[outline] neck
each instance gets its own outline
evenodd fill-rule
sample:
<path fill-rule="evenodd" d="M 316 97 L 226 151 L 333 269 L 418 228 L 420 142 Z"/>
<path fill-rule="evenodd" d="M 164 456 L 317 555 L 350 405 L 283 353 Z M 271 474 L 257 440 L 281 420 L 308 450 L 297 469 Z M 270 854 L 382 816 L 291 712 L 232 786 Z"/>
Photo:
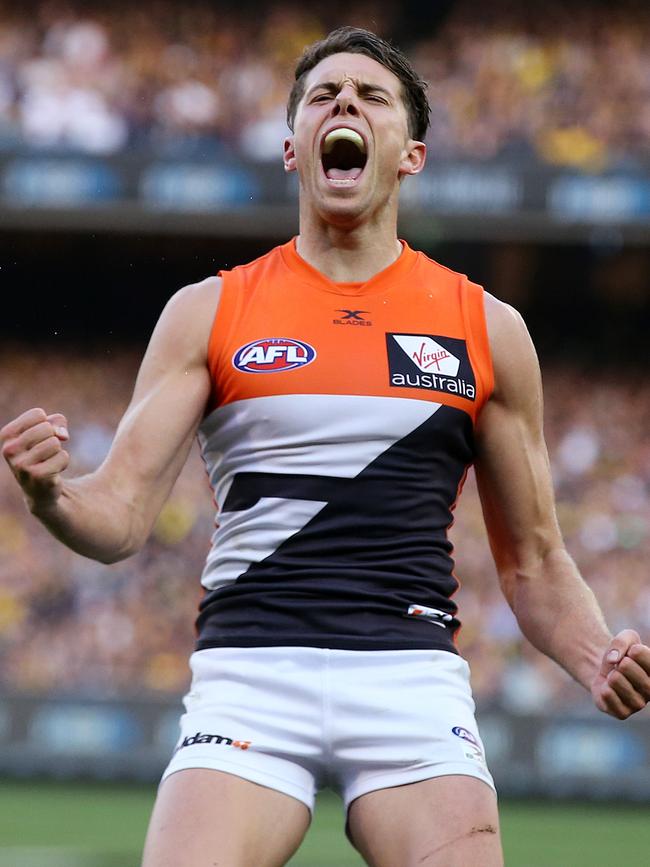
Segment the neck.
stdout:
<path fill-rule="evenodd" d="M 332 225 L 313 212 L 305 212 L 301 207 L 300 220 L 300 232 L 296 244 L 297 253 L 311 265 L 334 282 L 365 282 L 390 265 L 401 255 L 402 247 L 397 238 L 396 219 L 365 222 L 355 226 L 343 225 Z"/>

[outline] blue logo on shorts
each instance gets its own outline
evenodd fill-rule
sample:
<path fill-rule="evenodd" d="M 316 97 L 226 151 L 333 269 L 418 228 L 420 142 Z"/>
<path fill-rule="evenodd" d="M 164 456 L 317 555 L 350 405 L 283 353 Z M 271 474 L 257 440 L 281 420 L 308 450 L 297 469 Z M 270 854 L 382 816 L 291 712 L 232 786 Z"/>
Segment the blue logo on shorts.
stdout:
<path fill-rule="evenodd" d="M 456 726 L 451 729 L 453 734 L 470 744 L 471 754 L 466 753 L 467 756 L 473 758 L 483 760 L 483 754 L 482 749 L 476 737 L 472 733 L 462 726 Z"/>
<path fill-rule="evenodd" d="M 459 726 L 452 727 L 452 733 L 461 738 L 469 742 L 478 747 L 479 745 L 474 735 L 463 727 Z"/>

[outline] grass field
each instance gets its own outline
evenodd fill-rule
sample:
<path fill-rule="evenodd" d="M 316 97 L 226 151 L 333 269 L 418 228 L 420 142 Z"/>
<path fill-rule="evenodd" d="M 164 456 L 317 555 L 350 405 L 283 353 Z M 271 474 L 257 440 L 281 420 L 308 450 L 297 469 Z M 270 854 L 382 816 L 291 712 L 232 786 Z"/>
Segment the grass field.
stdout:
<path fill-rule="evenodd" d="M 0 867 L 137 867 L 143 836 L 154 795 L 153 789 L 124 786 L 0 782 Z M 507 867 L 613 867 L 618 864 L 636 866 L 650 864 L 650 818 L 647 807 L 504 802 L 502 806 L 502 825 Z M 299 852 L 290 863 L 292 867 L 354 867 L 363 864 L 344 837 L 341 803 L 335 796 L 324 794 L 319 797 L 314 822 Z"/>

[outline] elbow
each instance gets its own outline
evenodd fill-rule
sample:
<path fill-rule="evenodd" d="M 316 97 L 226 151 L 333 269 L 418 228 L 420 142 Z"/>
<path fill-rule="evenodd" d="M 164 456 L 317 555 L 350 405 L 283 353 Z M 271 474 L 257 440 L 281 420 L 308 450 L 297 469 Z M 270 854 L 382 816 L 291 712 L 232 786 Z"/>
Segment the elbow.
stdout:
<path fill-rule="evenodd" d="M 143 548 L 146 538 L 130 538 L 119 544 L 97 550 L 90 554 L 96 560 L 106 565 L 112 565 L 127 559 L 135 555 Z"/>
<path fill-rule="evenodd" d="M 503 567 L 498 569 L 499 581 L 502 592 L 511 609 L 516 613 L 518 606 L 518 602 L 522 595 L 526 593 L 527 589 L 535 579 L 535 571 L 520 565 L 509 564 L 509 567 Z"/>
<path fill-rule="evenodd" d="M 142 496 L 123 485 L 117 489 L 111 487 L 102 506 L 102 521 L 96 521 L 92 537 L 88 541 L 88 549 L 79 552 L 106 565 L 111 565 L 127 559 L 135 555 L 143 548 L 152 529 L 156 515 Z"/>
<path fill-rule="evenodd" d="M 137 553 L 138 548 L 133 550 L 103 551 L 98 553 L 92 558 L 105 565 L 112 565 L 127 559 Z"/>
<path fill-rule="evenodd" d="M 147 521 L 143 515 L 131 505 L 127 512 L 127 519 L 121 524 L 119 536 L 116 534 L 113 540 L 113 544 L 106 545 L 97 558 L 101 562 L 107 565 L 115 564 L 131 557 L 140 552 L 147 540 L 153 522 Z"/>
<path fill-rule="evenodd" d="M 550 543 L 517 550 L 512 556 L 502 556 L 495 558 L 501 587 L 505 597 L 513 610 L 517 608 L 518 601 L 522 596 L 526 597 L 541 584 L 550 586 L 561 565 L 570 559 L 561 540 L 559 544 Z"/>

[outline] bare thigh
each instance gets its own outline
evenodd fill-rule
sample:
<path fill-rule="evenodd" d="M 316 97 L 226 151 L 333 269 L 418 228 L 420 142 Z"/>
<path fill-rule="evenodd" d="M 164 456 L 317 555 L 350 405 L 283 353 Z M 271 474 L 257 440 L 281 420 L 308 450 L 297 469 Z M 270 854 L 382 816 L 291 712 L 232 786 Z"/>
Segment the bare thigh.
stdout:
<path fill-rule="evenodd" d="M 186 769 L 170 775 L 161 785 L 151 818 L 141 867 L 259 867 L 282 867 L 298 848 L 310 823 L 310 813 L 305 805 L 292 797 L 227 773 L 210 769 Z"/>
<path fill-rule="evenodd" d="M 503 861 L 500 838 L 496 795 L 486 783 L 469 776 L 452 775 L 439 777 L 408 785 L 374 791 L 360 797 L 351 804 L 348 813 L 348 832 L 351 840 L 371 867 L 466 867 L 473 864 L 482 867 L 502 867 Z"/>

